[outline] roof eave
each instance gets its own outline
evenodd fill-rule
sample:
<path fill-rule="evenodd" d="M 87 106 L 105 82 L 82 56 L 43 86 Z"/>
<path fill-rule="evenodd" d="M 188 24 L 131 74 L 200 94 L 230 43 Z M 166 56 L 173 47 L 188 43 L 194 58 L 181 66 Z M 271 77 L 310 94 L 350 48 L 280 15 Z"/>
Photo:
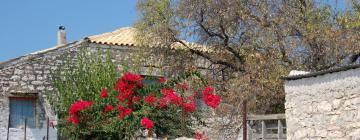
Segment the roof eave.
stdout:
<path fill-rule="evenodd" d="M 296 80 L 306 78 L 315 77 L 323 75 L 337 72 L 346 71 L 351 69 L 355 69 L 360 68 L 360 64 L 354 64 L 352 65 L 347 65 L 342 67 L 330 69 L 322 71 L 314 72 L 308 74 L 298 75 L 289 76 L 281 77 L 281 79 L 289 81 L 292 80 Z"/>

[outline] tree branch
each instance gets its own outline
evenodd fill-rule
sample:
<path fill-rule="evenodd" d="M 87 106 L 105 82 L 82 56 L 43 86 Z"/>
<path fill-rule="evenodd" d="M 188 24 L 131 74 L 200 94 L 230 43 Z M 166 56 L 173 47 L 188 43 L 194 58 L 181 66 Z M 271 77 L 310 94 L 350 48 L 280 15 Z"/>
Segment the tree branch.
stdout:
<path fill-rule="evenodd" d="M 218 64 L 227 66 L 233 69 L 234 70 L 242 72 L 246 72 L 245 71 L 243 68 L 236 66 L 236 65 L 229 62 L 217 59 L 214 57 L 212 57 L 198 50 L 196 50 L 190 47 L 184 42 L 183 41 L 176 38 L 174 38 L 175 42 L 177 42 L 181 44 L 190 50 L 191 53 L 195 54 L 204 58 L 208 60 L 214 64 Z"/>
<path fill-rule="evenodd" d="M 202 30 L 205 30 L 203 31 L 207 33 L 205 34 L 207 34 L 211 37 L 219 37 L 220 39 L 224 39 L 224 38 L 221 34 L 210 31 L 209 29 L 204 26 L 206 25 L 203 25 L 204 19 L 204 14 L 203 13 L 205 12 L 201 11 L 200 14 L 201 18 L 199 23 L 198 21 L 198 23 Z"/>
<path fill-rule="evenodd" d="M 240 62 L 241 63 L 243 64 L 245 62 L 242 56 L 240 56 L 240 54 L 235 50 L 229 46 L 229 40 L 230 40 L 228 35 L 227 35 L 224 27 L 222 23 L 222 21 L 221 19 L 220 25 L 221 31 L 224 37 L 223 44 L 224 42 L 224 48 L 233 54 Z"/>

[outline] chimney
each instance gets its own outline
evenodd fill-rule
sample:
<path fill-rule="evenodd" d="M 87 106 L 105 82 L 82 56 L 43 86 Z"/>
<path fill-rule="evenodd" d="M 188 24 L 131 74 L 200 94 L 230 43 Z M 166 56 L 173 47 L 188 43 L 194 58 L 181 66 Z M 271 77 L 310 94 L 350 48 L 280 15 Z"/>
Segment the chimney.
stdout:
<path fill-rule="evenodd" d="M 65 45 L 66 43 L 66 36 L 65 27 L 63 26 L 59 26 L 59 29 L 57 33 L 57 43 L 58 47 L 60 45 Z"/>

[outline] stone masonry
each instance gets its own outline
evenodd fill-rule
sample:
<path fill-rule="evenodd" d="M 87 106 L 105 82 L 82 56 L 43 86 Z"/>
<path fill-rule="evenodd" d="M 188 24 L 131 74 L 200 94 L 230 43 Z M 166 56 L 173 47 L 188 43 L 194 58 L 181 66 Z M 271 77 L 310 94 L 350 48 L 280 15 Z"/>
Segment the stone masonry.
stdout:
<path fill-rule="evenodd" d="M 295 80 L 289 80 L 285 82 L 286 101 L 285 106 L 286 110 L 287 138 L 290 140 L 300 140 L 304 139 L 319 140 L 360 140 L 360 68 L 352 69 L 327 74 L 314 77 L 303 78 Z"/>
<path fill-rule="evenodd" d="M 50 121 L 56 121 L 57 119 L 56 114 L 51 109 L 50 105 L 46 99 L 46 93 L 55 93 L 56 91 L 53 86 L 51 81 L 52 73 L 63 65 L 69 57 L 75 64 L 76 62 L 76 55 L 82 47 L 86 47 L 88 53 L 96 53 L 100 50 L 105 52 L 111 48 L 111 52 L 113 60 L 118 67 L 118 69 L 121 69 L 121 64 L 125 61 L 130 64 L 134 63 L 132 58 L 134 58 L 138 49 L 125 46 L 110 46 L 91 43 L 86 40 L 82 40 L 80 41 L 61 46 L 56 46 L 56 47 L 41 51 L 17 58 L 8 61 L 0 64 L 0 134 L 6 134 L 7 131 L 9 115 L 9 97 L 35 97 L 36 99 L 35 117 L 36 129 L 41 129 L 46 128 L 46 118 L 49 117 Z M 166 76 L 173 75 L 176 70 L 166 67 L 146 67 L 146 65 L 153 64 L 157 66 L 161 66 L 165 58 L 159 56 L 161 54 L 154 54 L 142 59 L 141 74 L 145 75 Z M 201 67 L 208 67 L 209 63 L 203 59 L 196 59 L 196 63 Z M 21 131 L 17 129 L 12 128 L 10 132 L 11 137 L 16 138 L 18 133 L 11 133 Z M 6 139 L 6 135 L 4 137 L 0 137 L 0 139 Z M 34 137 L 29 137 L 29 139 L 37 139 Z"/>

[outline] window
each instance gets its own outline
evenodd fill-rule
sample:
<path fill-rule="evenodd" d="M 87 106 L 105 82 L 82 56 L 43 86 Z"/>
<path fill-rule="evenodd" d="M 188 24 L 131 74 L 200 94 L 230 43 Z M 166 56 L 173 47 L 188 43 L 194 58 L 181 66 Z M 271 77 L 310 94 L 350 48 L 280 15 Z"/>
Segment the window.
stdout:
<path fill-rule="evenodd" d="M 159 83 L 159 79 L 161 78 L 156 76 L 142 75 L 143 78 L 142 83 L 145 85 L 150 85 L 154 84 Z"/>
<path fill-rule="evenodd" d="M 31 128 L 35 127 L 35 104 L 36 98 L 25 98 L 15 97 L 11 97 L 10 100 L 10 127 L 13 128 L 21 128 L 25 126 L 25 117 L 27 120 L 27 127 Z"/>

